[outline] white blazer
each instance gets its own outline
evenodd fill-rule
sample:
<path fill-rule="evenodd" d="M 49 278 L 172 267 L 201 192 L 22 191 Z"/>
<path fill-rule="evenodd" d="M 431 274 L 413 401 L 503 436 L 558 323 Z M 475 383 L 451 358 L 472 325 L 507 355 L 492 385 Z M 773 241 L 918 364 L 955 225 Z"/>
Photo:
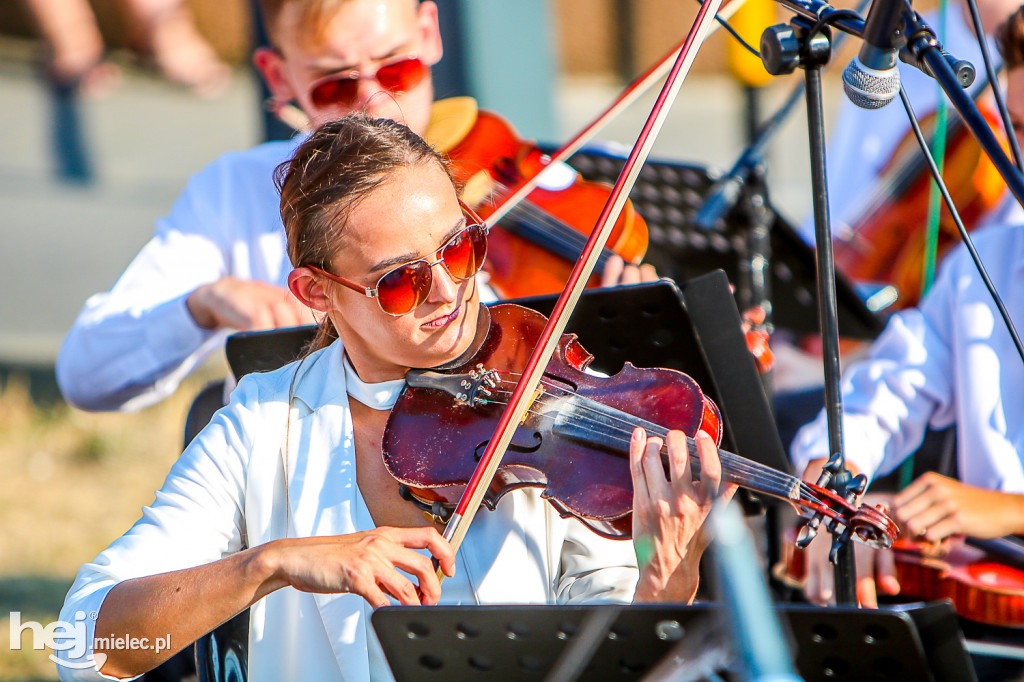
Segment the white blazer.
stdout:
<path fill-rule="evenodd" d="M 71 622 L 79 611 L 86 615 L 89 649 L 71 662 L 89 660 L 96 616 L 109 589 L 123 580 L 210 563 L 241 549 L 286 537 L 328 536 L 357 532 L 362 500 L 357 488 L 352 425 L 348 402 L 342 344 L 338 343 L 277 371 L 243 378 L 225 406 L 176 462 L 155 500 L 133 527 L 89 564 L 82 566 L 62 608 L 61 619 Z M 563 603 L 593 601 L 630 601 L 638 575 L 632 543 L 602 539 L 574 519 L 562 519 L 534 490 L 509 493 L 494 512 L 481 512 L 472 526 L 460 551 L 477 603 Z M 370 679 L 367 645 L 367 605 L 362 598 L 351 594 L 311 595 L 285 587 L 251 607 L 248 672 L 251 680 L 307 679 L 361 681 Z M 61 679 L 104 679 L 96 670 L 78 671 L 60 667 Z"/>

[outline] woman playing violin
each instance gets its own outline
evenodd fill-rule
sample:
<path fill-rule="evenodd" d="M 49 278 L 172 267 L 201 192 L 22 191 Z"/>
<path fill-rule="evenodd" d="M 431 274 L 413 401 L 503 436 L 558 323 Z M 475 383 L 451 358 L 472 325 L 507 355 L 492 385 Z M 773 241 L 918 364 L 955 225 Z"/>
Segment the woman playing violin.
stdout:
<path fill-rule="evenodd" d="M 892 500 L 893 511 L 909 535 L 932 543 L 957 534 L 986 538 L 1024 532 L 1024 393 L 1024 366 L 965 248 L 960 246 L 949 255 L 932 289 L 919 305 L 895 315 L 871 348 L 868 358 L 845 372 L 843 392 L 845 451 L 852 468 L 870 475 L 888 473 L 920 446 L 927 427 L 943 428 L 956 424 L 959 480 L 931 472 L 920 477 Z M 978 234 L 973 241 L 1018 330 L 1024 318 L 1024 269 L 1024 229 L 1019 224 L 990 227 Z M 1007 103 L 1018 139 L 1024 144 L 1024 10 L 1022 6 L 1005 22 L 999 32 L 1000 46 L 1008 71 Z M 891 552 L 870 557 L 863 551 L 858 556 L 858 597 L 863 605 L 876 605 L 878 588 L 889 594 L 899 593 Z M 828 454 L 825 414 L 797 434 L 792 451 L 793 460 L 806 468 L 805 477 L 813 481 Z M 829 601 L 833 595 L 831 566 L 826 563 L 827 542 L 815 540 L 808 561 L 807 597 L 815 601 Z"/>
<path fill-rule="evenodd" d="M 486 232 L 460 201 L 442 158 L 407 127 L 389 120 L 351 117 L 323 125 L 280 171 L 281 211 L 294 269 L 288 279 L 290 291 L 322 321 L 318 350 L 281 370 L 243 378 L 228 404 L 182 455 L 141 520 L 78 573 L 61 615 L 73 623 L 77 613 L 87 613 L 88 651 L 64 650 L 65 661 L 88 669 L 60 668 L 62 675 L 84 679 L 138 675 L 240 611 L 250 607 L 250 678 L 376 680 L 389 674 L 366 618 L 374 607 L 390 604 L 628 601 L 691 601 L 696 591 L 698 562 L 706 544 L 700 530 L 722 479 L 715 442 L 697 433 L 702 481 L 692 482 L 683 433 L 668 433 L 669 473 L 658 454 L 663 443 L 637 429 L 628 447 L 634 490 L 633 536 L 644 540 L 640 567 L 632 543 L 599 538 L 574 519 L 563 519 L 531 489 L 507 494 L 494 512 L 481 512 L 457 554 L 430 519 L 402 498 L 382 462 L 380 437 L 408 367 L 433 367 L 457 359 L 473 342 L 480 305 L 476 276 L 486 250 Z M 107 637 L 169 638 L 170 650 L 115 650 Z M 430 562 L 433 557 L 448 578 L 441 587 Z"/>

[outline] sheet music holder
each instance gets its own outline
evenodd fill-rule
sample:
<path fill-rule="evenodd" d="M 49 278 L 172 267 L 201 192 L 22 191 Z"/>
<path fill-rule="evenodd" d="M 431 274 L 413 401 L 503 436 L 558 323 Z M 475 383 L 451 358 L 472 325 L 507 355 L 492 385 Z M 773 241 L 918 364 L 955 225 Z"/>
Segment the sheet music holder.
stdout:
<path fill-rule="evenodd" d="M 680 370 L 692 376 L 722 411 L 725 430 L 723 446 L 741 456 L 786 472 L 790 470 L 771 412 L 770 405 L 741 332 L 741 321 L 724 273 L 717 271 L 678 286 L 667 280 L 657 282 L 585 291 L 567 328 L 595 358 L 592 368 L 614 375 L 627 360 L 639 367 L 664 367 Z M 227 360 L 237 378 L 253 371 L 273 370 L 299 357 L 315 333 L 314 326 L 278 330 L 236 333 L 228 338 L 226 345 Z M 502 301 L 521 304 L 549 315 L 557 297 L 553 295 Z"/>
<path fill-rule="evenodd" d="M 731 282 L 737 282 L 744 250 L 743 223 L 729 216 L 723 230 L 709 232 L 695 228 L 693 221 L 715 179 L 711 171 L 704 166 L 662 160 L 646 162 L 629 197 L 648 224 L 650 244 L 645 261 L 654 265 L 661 275 L 681 282 L 719 268 L 726 272 Z M 772 322 L 776 327 L 800 334 L 818 334 L 815 251 L 773 207 L 774 220 L 770 229 Z M 874 339 L 884 326 L 884 319 L 869 308 L 855 286 L 841 274 L 837 273 L 837 296 L 840 334 L 853 338 Z M 572 156 L 568 163 L 588 180 L 615 182 L 625 161 L 615 152 L 589 146 Z"/>
<path fill-rule="evenodd" d="M 370 619 L 397 682 L 440 680 L 544 680 L 590 613 L 613 609 L 606 633 L 578 680 L 638 680 L 669 654 L 677 655 L 676 643 L 685 641 L 687 633 L 707 626 L 717 608 L 713 605 L 603 605 L 583 606 L 530 605 L 526 606 L 478 606 L 388 607 L 376 610 Z M 870 680 L 909 682 L 961 682 L 975 679 L 951 605 L 945 602 L 868 609 L 782 605 L 777 608 L 782 621 L 789 626 L 798 673 L 807 681 Z"/>

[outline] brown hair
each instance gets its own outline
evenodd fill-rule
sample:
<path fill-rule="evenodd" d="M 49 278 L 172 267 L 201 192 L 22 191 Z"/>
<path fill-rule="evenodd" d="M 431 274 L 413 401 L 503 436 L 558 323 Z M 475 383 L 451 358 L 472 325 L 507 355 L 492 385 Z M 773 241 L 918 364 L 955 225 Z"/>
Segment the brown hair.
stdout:
<path fill-rule="evenodd" d="M 1019 67 L 1024 66 L 1024 5 L 1022 5 L 1005 21 L 999 26 L 996 32 L 996 40 L 1007 70 L 1011 70 Z"/>
<path fill-rule="evenodd" d="M 397 169 L 433 162 L 451 176 L 442 156 L 404 124 L 385 118 L 371 119 L 362 115 L 354 114 L 322 126 L 297 149 L 293 158 L 276 168 L 275 181 L 281 194 L 281 218 L 286 232 L 288 255 L 294 267 L 314 265 L 330 271 L 332 259 L 342 250 L 347 216 L 354 206 L 378 187 Z M 332 324 L 326 316 L 311 349 L 317 349 L 327 345 L 338 336 Z"/>

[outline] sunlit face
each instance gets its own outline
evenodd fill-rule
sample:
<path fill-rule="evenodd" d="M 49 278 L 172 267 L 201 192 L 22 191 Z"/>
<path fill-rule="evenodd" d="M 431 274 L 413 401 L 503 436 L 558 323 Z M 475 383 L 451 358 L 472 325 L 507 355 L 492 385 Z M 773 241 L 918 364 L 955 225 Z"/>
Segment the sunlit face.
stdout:
<path fill-rule="evenodd" d="M 275 77 L 267 76 L 275 95 L 283 99 L 294 99 L 310 118 L 314 127 L 354 112 L 403 122 L 420 135 L 426 131 L 434 89 L 429 74 L 419 84 L 405 92 L 394 94 L 383 89 L 375 78 L 359 78 L 356 99 L 348 106 L 316 107 L 310 96 L 310 85 L 331 74 L 355 71 L 364 74 L 375 74 L 381 63 L 413 55 L 428 65 L 434 65 L 441 58 L 441 45 L 434 4 L 430 2 L 418 3 L 414 0 L 351 0 L 342 4 L 328 20 L 320 41 L 314 40 L 300 26 L 300 3 L 294 2 L 284 7 L 277 21 L 275 39 L 281 58 L 278 68 L 280 83 L 274 83 Z"/>
<path fill-rule="evenodd" d="M 432 268 L 433 279 L 430 294 L 421 306 L 404 316 L 394 317 L 383 312 L 375 300 L 333 283 L 326 284 L 330 300 L 329 315 L 343 342 L 350 359 L 363 381 L 380 381 L 402 377 L 408 367 L 433 367 L 456 358 L 470 346 L 476 330 L 479 301 L 478 290 L 474 278 L 461 282 L 453 279 L 439 263 Z M 331 262 L 332 272 L 372 288 L 383 273 L 400 264 L 422 258 L 435 262 L 437 250 L 466 225 L 452 182 L 436 162 L 432 160 L 399 170 L 349 211 L 341 251 Z"/>

